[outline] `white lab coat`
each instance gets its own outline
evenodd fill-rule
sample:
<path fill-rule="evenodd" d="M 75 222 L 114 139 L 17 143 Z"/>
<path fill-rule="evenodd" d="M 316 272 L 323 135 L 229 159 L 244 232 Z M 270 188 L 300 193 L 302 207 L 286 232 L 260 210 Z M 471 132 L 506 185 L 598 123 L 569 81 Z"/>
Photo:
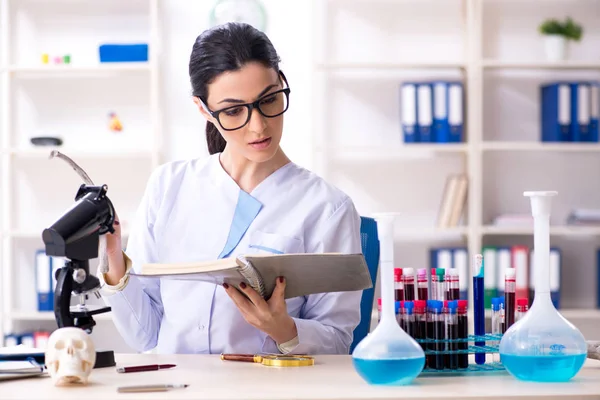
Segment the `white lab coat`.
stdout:
<path fill-rule="evenodd" d="M 288 253 L 315 253 L 326 252 L 361 253 L 360 217 L 349 197 L 311 172 L 291 162 L 271 174 L 250 193 L 243 192 L 222 167 L 217 154 L 204 159 L 170 162 L 159 167 L 151 176 L 128 241 L 126 252 L 137 272 L 143 263 L 169 263 L 213 260 L 220 257 L 259 252 Z M 130 276 L 126 286 L 120 291 L 109 291 L 104 300 L 111 308 L 116 327 L 129 345 L 140 352 L 155 348 L 160 353 L 278 353 L 277 344 L 264 333 L 247 323 L 221 286 L 202 282 L 146 279 Z M 294 318 L 298 332 L 298 345 L 292 352 L 308 354 L 348 354 L 354 330 L 360 320 L 360 302 L 362 291 L 310 295 L 287 300 L 288 314 Z"/>

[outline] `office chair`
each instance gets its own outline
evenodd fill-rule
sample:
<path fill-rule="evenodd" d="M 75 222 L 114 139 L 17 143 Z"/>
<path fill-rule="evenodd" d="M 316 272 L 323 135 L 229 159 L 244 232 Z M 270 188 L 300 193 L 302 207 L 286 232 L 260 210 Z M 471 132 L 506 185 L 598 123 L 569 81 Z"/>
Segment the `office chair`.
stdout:
<path fill-rule="evenodd" d="M 350 355 L 359 342 L 366 337 L 370 330 L 372 312 L 373 310 L 375 285 L 378 271 L 380 254 L 380 246 L 377 231 L 377 224 L 374 218 L 361 217 L 361 228 L 360 226 L 362 252 L 365 258 L 373 284 L 372 288 L 363 291 L 360 308 L 361 308 L 361 319 L 359 324 L 355 329 L 353 335 L 353 341 L 350 348 Z"/>

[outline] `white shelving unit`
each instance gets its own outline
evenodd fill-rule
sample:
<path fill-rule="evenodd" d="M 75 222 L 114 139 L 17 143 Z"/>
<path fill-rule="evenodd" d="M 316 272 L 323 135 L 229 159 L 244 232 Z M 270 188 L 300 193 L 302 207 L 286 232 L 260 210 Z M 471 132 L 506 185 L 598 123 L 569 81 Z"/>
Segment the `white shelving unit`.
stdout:
<path fill-rule="evenodd" d="M 63 138 L 63 145 L 55 148 L 73 159 L 87 171 L 95 184 L 107 184 L 109 197 L 115 206 L 122 222 L 126 243 L 128 225 L 138 205 L 150 173 L 162 162 L 163 139 L 160 96 L 159 65 L 160 39 L 159 0 L 111 0 L 107 1 L 81 0 L 74 1 L 0 0 L 0 77 L 1 108 L 0 143 L 0 197 L 3 201 L 0 216 L 0 332 L 0 346 L 5 334 L 56 327 L 53 312 L 37 311 L 34 252 L 45 248 L 40 234 L 71 206 L 81 181 L 75 172 L 61 160 L 48 160 L 51 147 L 35 147 L 28 142 L 32 136 L 57 136 Z M 103 43 L 147 43 L 149 47 L 149 62 L 129 63 L 99 63 L 98 46 Z M 123 132 L 111 132 L 108 127 L 108 112 L 116 112 L 123 125 Z M 53 55 L 71 54 L 71 64 L 53 64 Z M 109 313 L 94 317 L 98 324 L 96 331 L 111 320 Z M 50 54 L 50 64 L 42 64 L 42 53 Z M 90 262 L 90 272 L 96 273 L 97 260 Z"/>
<path fill-rule="evenodd" d="M 568 174 L 557 172 L 558 164 L 579 160 L 579 167 L 597 157 L 599 143 L 541 143 L 537 89 L 542 81 L 566 79 L 600 79 L 600 53 L 591 51 L 598 42 L 598 1 L 579 2 L 576 9 L 567 2 L 546 2 L 546 10 L 535 1 L 472 0 L 362 1 L 313 1 L 314 20 L 319 23 L 314 35 L 314 141 L 317 171 L 351 195 L 363 216 L 378 212 L 400 212 L 395 247 L 398 264 L 417 268 L 428 265 L 428 248 L 457 245 L 467 247 L 470 255 L 481 252 L 482 246 L 527 243 L 532 248 L 532 229 L 491 226 L 493 216 L 506 212 L 529 213 L 529 201 L 521 195 L 524 190 L 559 190 L 559 197 L 553 208 L 551 243 L 564 247 L 563 274 L 579 274 L 577 284 L 596 273 L 595 249 L 600 247 L 600 228 L 564 226 L 564 217 L 569 208 L 597 208 L 600 192 L 597 187 L 586 190 L 574 184 Z M 399 87 L 402 80 L 459 79 L 465 84 L 465 142 L 458 144 L 403 144 L 400 120 Z M 572 60 L 554 63 L 543 60 L 543 43 L 537 33 L 537 27 L 544 18 L 570 15 L 583 24 L 585 32 L 583 42 L 571 52 Z M 469 179 L 467 209 L 460 227 L 437 230 L 435 223 L 446 176 L 458 172 L 468 173 Z M 570 278 L 569 285 L 564 285 L 563 302 L 566 316 L 587 329 L 600 321 L 600 313 L 595 308 L 596 288 L 587 283 L 582 294 L 573 288 L 575 278 Z M 598 175 L 589 171 L 583 179 L 597 182 Z M 585 252 L 580 251 L 581 241 L 586 243 Z M 527 169 L 520 174 L 519 165 Z"/>

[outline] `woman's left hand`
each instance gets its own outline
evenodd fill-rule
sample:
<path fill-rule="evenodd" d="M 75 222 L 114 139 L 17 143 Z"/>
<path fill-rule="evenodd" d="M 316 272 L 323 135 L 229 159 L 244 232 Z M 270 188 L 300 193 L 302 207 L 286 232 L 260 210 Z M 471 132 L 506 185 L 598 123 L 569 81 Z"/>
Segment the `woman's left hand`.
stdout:
<path fill-rule="evenodd" d="M 255 290 L 244 283 L 240 284 L 240 289 L 248 298 L 239 292 L 236 288 L 226 284 L 222 285 L 227 293 L 236 305 L 239 310 L 246 321 L 253 326 L 269 335 L 277 344 L 281 344 L 293 339 L 297 336 L 297 329 L 294 321 L 287 312 L 287 308 L 284 296 L 286 283 L 284 277 L 279 277 L 276 281 L 276 286 L 269 300 L 265 301 Z"/>

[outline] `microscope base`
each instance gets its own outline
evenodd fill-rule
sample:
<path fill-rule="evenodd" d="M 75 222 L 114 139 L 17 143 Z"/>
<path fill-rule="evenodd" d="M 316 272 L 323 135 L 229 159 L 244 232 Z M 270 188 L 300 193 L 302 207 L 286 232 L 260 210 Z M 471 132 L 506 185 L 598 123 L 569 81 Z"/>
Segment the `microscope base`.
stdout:
<path fill-rule="evenodd" d="M 110 350 L 96 350 L 96 360 L 94 368 L 103 368 L 116 366 L 115 358 L 114 355 L 114 351 Z"/>

